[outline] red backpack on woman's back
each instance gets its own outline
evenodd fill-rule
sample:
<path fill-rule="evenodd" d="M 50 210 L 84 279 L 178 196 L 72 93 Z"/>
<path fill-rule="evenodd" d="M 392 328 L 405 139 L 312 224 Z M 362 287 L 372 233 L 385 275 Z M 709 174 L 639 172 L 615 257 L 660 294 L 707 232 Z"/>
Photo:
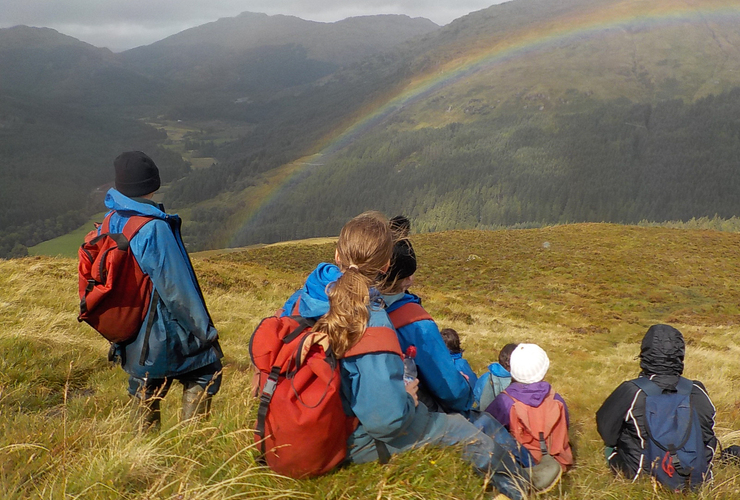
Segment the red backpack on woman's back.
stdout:
<path fill-rule="evenodd" d="M 346 457 L 348 438 L 358 425 L 358 419 L 345 415 L 341 397 L 341 379 L 338 361 L 330 349 L 327 334 L 311 331 L 314 321 L 297 316 L 274 316 L 263 319 L 252 336 L 249 349 L 252 361 L 259 373 L 258 393 L 260 398 L 255 438 L 268 466 L 278 473 L 297 478 L 320 475 L 340 464 Z M 359 342 L 345 353 L 345 358 L 374 352 L 402 353 L 395 333 L 391 328 L 366 328 Z"/>

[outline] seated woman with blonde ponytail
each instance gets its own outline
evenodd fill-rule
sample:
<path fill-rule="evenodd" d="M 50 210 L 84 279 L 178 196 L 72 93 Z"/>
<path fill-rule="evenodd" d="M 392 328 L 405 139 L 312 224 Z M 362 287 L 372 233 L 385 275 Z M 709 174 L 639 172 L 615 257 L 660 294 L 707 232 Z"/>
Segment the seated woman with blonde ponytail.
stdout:
<path fill-rule="evenodd" d="M 341 362 L 341 392 L 345 409 L 360 422 L 347 441 L 347 460 L 353 464 L 387 460 L 389 456 L 426 445 L 449 446 L 461 443 L 464 457 L 483 475 L 490 475 L 491 483 L 503 494 L 514 500 L 525 498 L 531 489 L 545 491 L 555 486 L 562 470 L 557 462 L 545 460 L 531 469 L 523 469 L 515 462 L 516 443 L 503 427 L 483 432 L 461 415 L 429 412 L 416 398 L 418 380 L 406 386 L 403 380 L 403 363 L 397 338 L 376 288 L 378 278 L 389 268 L 393 245 L 393 238 L 387 219 L 379 212 L 366 212 L 347 222 L 340 232 L 335 255 L 336 265 L 320 264 L 309 277 L 305 285 L 286 302 L 282 314 L 299 315 L 317 320 L 313 329 L 328 335 L 332 349 Z M 368 349 L 368 344 L 374 344 L 376 348 Z"/>

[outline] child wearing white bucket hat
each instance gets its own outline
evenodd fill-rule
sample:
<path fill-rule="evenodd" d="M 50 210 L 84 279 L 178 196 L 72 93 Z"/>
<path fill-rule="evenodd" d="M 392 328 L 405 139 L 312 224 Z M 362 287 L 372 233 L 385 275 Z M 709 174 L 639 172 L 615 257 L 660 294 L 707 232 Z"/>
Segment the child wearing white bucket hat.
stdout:
<path fill-rule="evenodd" d="M 546 353 L 542 348 L 535 344 L 519 344 L 515 350 L 511 354 L 510 363 L 512 378 L 517 382 L 524 384 L 534 384 L 542 381 L 548 371 L 550 362 Z"/>
<path fill-rule="evenodd" d="M 552 389 L 551 385 L 543 380 L 551 364 L 545 351 L 539 345 L 522 343 L 510 355 L 510 371 L 513 382 L 485 409 L 510 431 L 512 435 L 532 454 L 535 462 L 539 462 L 543 454 L 549 454 L 558 460 L 564 470 L 574 463 L 568 437 L 569 415 L 564 399 Z"/>

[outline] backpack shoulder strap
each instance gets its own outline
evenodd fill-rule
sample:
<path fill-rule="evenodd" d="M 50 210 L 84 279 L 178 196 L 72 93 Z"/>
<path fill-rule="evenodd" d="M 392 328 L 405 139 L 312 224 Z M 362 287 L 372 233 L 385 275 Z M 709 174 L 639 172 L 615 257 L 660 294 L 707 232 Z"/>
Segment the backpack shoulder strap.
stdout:
<path fill-rule="evenodd" d="M 358 342 L 344 354 L 344 358 L 352 357 L 370 353 L 381 352 L 393 353 L 401 356 L 402 352 L 396 332 L 390 328 L 386 327 L 368 327 Z"/>
<path fill-rule="evenodd" d="M 128 220 L 124 226 L 122 233 L 126 238 L 129 242 L 138 232 L 145 224 L 154 219 L 153 217 L 143 216 L 131 216 Z"/>
<path fill-rule="evenodd" d="M 432 320 L 431 316 L 421 305 L 414 302 L 409 302 L 399 307 L 388 314 L 393 326 L 397 329 L 412 323 L 423 320 Z"/>
<path fill-rule="evenodd" d="M 102 223 L 99 228 L 100 229 L 99 234 L 105 234 L 110 232 L 110 218 L 113 213 L 115 213 L 115 210 L 112 210 L 105 216 Z"/>
<path fill-rule="evenodd" d="M 130 241 L 143 226 L 155 218 L 148 216 L 131 216 L 126 222 L 121 233 Z M 100 234 L 110 233 L 110 217 L 116 210 L 112 210 L 104 219 L 100 229 Z"/>
<path fill-rule="evenodd" d="M 646 377 L 639 377 L 631 381 L 648 396 L 654 396 L 661 395 L 663 391 L 653 381 Z"/>
<path fill-rule="evenodd" d="M 679 381 L 676 387 L 678 393 L 685 395 L 690 395 L 693 389 L 693 382 L 685 377 L 680 377 Z"/>

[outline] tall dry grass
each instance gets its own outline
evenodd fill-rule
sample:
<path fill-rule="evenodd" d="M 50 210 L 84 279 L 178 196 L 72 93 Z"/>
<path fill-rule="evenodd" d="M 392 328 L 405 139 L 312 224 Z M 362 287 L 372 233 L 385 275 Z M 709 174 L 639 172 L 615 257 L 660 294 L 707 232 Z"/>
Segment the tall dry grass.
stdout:
<path fill-rule="evenodd" d="M 36 258 L 0 262 L 0 498 L 80 499 L 383 498 L 406 499 L 439 498 L 477 499 L 489 496 L 483 483 L 453 450 L 424 449 L 393 458 L 389 465 L 350 466 L 313 480 L 295 481 L 277 476 L 257 463 L 251 429 L 256 405 L 249 394 L 248 336 L 261 318 L 273 312 L 318 262 L 333 258 L 333 245 L 293 245 L 257 249 L 194 260 L 226 354 L 223 387 L 214 400 L 214 414 L 209 421 L 190 427 L 178 423 L 179 397 L 177 383 L 163 403 L 163 426 L 160 434 L 138 434 L 128 419 L 125 373 L 106 364 L 107 343 L 86 325 L 76 323 L 76 263 L 68 259 Z M 686 375 L 704 381 L 717 408 L 717 433 L 724 445 L 740 444 L 740 328 L 737 314 L 740 301 L 740 234 L 615 226 L 598 224 L 515 231 L 439 233 L 412 237 L 420 262 L 415 289 L 442 327 L 453 327 L 461 333 L 466 357 L 480 374 L 506 341 L 535 341 L 548 351 L 552 364 L 547 378 L 569 403 L 577 465 L 548 498 L 579 499 L 661 499 L 674 497 L 646 481 L 634 483 L 611 475 L 604 464 L 601 442 L 595 429 L 594 414 L 605 397 L 622 381 L 637 376 L 639 342 L 650 323 L 669 322 L 681 330 L 687 339 Z M 740 467 L 718 463 L 714 483 L 684 498 L 740 498 Z"/>

